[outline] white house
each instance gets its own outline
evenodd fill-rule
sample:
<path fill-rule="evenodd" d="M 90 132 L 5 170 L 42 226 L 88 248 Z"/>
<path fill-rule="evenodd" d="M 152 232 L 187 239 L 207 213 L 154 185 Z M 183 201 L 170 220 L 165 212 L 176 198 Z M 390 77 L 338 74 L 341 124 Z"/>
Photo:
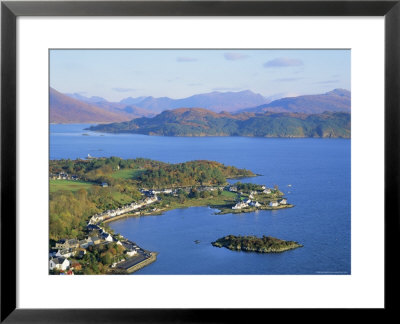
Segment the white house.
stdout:
<path fill-rule="evenodd" d="M 266 189 L 265 190 L 264 188 L 263 193 L 267 194 L 271 194 L 271 190 L 268 188 Z"/>
<path fill-rule="evenodd" d="M 272 201 L 268 204 L 270 205 L 268 206 L 275 207 L 279 206 L 279 203 L 276 201 Z"/>
<path fill-rule="evenodd" d="M 259 207 L 262 205 L 260 203 L 256 201 L 252 201 L 250 204 L 250 206 Z"/>
<path fill-rule="evenodd" d="M 283 205 L 286 205 L 287 203 L 287 199 L 283 198 L 282 201 L 281 199 L 279 203 Z"/>
<path fill-rule="evenodd" d="M 113 240 L 112 236 L 108 233 L 105 232 L 101 235 L 104 240 L 108 242 L 113 242 Z"/>
<path fill-rule="evenodd" d="M 67 258 L 74 254 L 74 251 L 71 249 L 61 249 L 63 250 L 58 250 L 56 254 L 54 255 L 57 257 Z"/>
<path fill-rule="evenodd" d="M 249 206 L 248 205 L 248 204 L 243 202 L 238 202 L 234 207 L 233 205 L 232 209 L 237 210 L 237 209 L 241 209 Z"/>
<path fill-rule="evenodd" d="M 251 199 L 247 199 L 245 200 L 244 201 L 245 204 L 250 204 L 251 203 Z"/>
<path fill-rule="evenodd" d="M 137 251 L 135 250 L 127 250 L 126 254 L 129 256 L 132 256 L 137 254 Z"/>
<path fill-rule="evenodd" d="M 60 257 L 56 258 L 51 258 L 49 264 L 50 270 L 56 269 L 59 270 L 65 270 L 69 267 L 70 263 L 68 259 Z"/>
<path fill-rule="evenodd" d="M 157 199 L 157 196 L 153 196 L 155 197 L 149 197 L 145 199 L 145 204 L 150 204 L 156 201 L 157 201 L 158 197 Z"/>

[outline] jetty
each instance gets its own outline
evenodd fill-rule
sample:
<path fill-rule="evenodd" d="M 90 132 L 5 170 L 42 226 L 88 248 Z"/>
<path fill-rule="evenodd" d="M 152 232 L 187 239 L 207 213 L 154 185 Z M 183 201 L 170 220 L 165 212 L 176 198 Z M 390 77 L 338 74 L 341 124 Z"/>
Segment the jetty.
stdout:
<path fill-rule="evenodd" d="M 146 252 L 146 254 L 139 254 L 118 264 L 115 268 L 110 268 L 110 273 L 115 274 L 131 274 L 156 261 L 158 252 Z"/>

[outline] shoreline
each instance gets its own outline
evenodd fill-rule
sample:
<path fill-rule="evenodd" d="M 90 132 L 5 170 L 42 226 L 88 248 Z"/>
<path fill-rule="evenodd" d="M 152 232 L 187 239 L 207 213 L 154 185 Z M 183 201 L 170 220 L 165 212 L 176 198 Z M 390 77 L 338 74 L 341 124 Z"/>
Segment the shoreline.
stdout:
<path fill-rule="evenodd" d="M 138 212 L 133 213 L 129 213 L 113 217 L 105 220 L 101 222 L 103 224 L 108 223 L 125 218 L 135 217 L 150 216 L 157 216 L 162 215 L 166 212 L 177 209 L 183 209 L 195 207 L 208 207 L 215 210 L 219 210 L 219 212 L 215 212 L 214 215 L 222 215 L 232 213 L 232 214 L 247 213 L 255 212 L 261 210 L 278 210 L 295 207 L 295 205 L 290 204 L 282 205 L 274 207 L 269 206 L 265 206 L 258 208 L 253 207 L 236 210 L 226 208 L 226 210 L 221 209 L 216 206 L 205 204 L 203 205 L 183 206 L 172 208 L 168 208 L 158 209 L 157 211 L 144 213 Z"/>
<path fill-rule="evenodd" d="M 229 135 L 190 135 L 174 136 L 170 135 L 150 134 L 137 133 L 125 132 L 108 132 L 91 130 L 87 128 L 81 130 L 83 131 L 86 130 L 99 134 L 111 134 L 115 135 L 122 134 L 124 135 L 127 134 L 144 136 L 155 137 L 178 138 L 212 138 L 225 137 L 248 138 L 271 139 L 311 139 L 344 140 L 351 140 L 351 137 L 321 137 L 299 136 L 255 136 L 247 135 L 249 136 L 241 135 L 243 136 Z M 112 124 L 117 122 L 108 121 L 106 122 L 67 122 L 51 122 L 50 125 L 97 125 Z"/>
<path fill-rule="evenodd" d="M 90 131 L 98 134 L 102 134 L 125 135 L 127 134 L 132 135 L 136 135 L 154 137 L 178 138 L 224 138 L 228 137 L 237 138 L 247 138 L 270 139 L 317 139 L 340 140 L 351 140 L 351 137 L 328 137 L 330 136 L 322 137 L 298 136 L 252 136 L 248 135 L 248 136 L 244 135 L 240 136 L 234 135 L 177 135 L 173 136 L 173 135 L 149 134 L 140 133 L 124 132 L 109 132 L 99 131 L 93 130 L 89 128 L 85 128 L 84 130 Z M 110 124 L 108 123 L 98 123 L 101 124 Z"/>

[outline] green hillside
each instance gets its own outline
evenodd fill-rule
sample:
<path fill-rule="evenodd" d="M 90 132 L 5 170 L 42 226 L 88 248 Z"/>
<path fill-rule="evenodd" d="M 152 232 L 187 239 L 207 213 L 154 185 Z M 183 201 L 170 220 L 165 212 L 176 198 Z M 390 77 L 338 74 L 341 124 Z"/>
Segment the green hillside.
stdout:
<path fill-rule="evenodd" d="M 271 112 L 261 113 L 243 113 L 234 115 L 225 112 L 215 113 L 205 109 L 197 108 L 182 108 L 163 112 L 152 118 L 141 118 L 126 122 L 99 125 L 90 127 L 89 130 L 101 132 L 116 133 L 129 133 L 165 136 L 244 136 L 267 137 L 302 137 L 337 138 L 350 138 L 351 119 L 350 113 L 340 112 L 327 112 L 320 114 L 288 113 L 275 113 Z"/>

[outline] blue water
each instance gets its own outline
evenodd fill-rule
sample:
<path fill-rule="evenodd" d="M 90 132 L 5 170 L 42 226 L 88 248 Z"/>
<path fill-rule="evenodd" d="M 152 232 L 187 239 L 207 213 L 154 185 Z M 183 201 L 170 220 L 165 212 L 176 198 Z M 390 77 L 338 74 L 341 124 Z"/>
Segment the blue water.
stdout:
<path fill-rule="evenodd" d="M 107 156 L 117 156 L 123 158 L 143 157 L 173 163 L 199 159 L 213 160 L 229 165 L 249 169 L 261 176 L 244 180 L 269 186 L 278 185 L 295 208 L 273 211 L 259 211 L 255 213 L 215 215 L 215 210 L 205 207 L 197 207 L 170 211 L 160 216 L 148 216 L 125 219 L 109 223 L 113 229 L 146 249 L 159 252 L 156 262 L 140 270 L 135 274 L 350 274 L 351 269 L 350 262 L 350 140 L 336 139 L 275 139 L 232 137 L 158 137 L 128 134 L 124 135 L 100 134 L 82 130 L 89 125 L 50 125 L 50 159 L 85 157 L 89 154 L 96 157 Z M 266 235 L 302 243 L 304 247 L 278 254 L 262 254 L 231 251 L 227 249 L 214 247 L 209 243 L 227 234 L 242 235 Z M 81 136 L 84 132 L 91 136 Z"/>

